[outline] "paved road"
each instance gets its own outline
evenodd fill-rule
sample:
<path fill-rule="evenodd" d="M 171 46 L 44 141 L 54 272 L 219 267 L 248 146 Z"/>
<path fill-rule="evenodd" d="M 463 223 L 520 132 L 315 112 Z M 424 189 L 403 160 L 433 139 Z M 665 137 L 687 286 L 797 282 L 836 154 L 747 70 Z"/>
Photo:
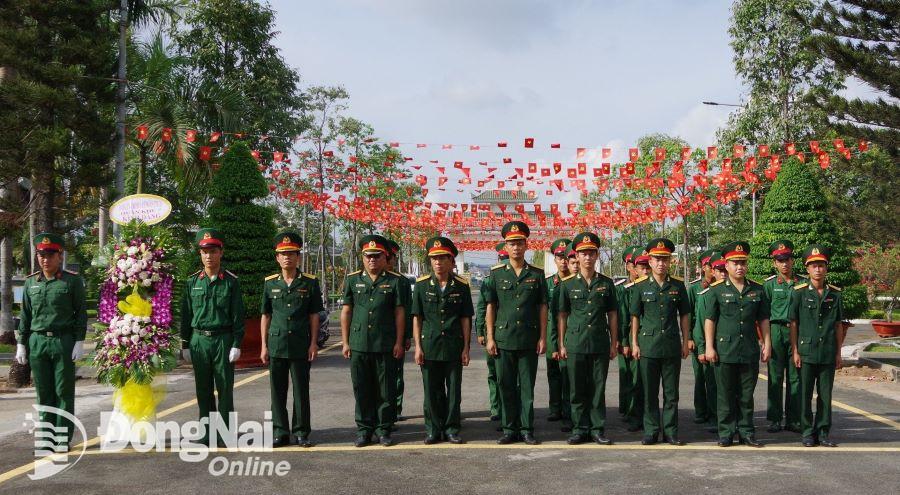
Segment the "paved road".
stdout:
<path fill-rule="evenodd" d="M 664 493 L 694 490 L 738 490 L 748 494 L 788 489 L 795 494 L 848 492 L 897 493 L 900 481 L 900 402 L 855 389 L 838 388 L 834 398 L 846 407 L 836 407 L 834 439 L 842 445 L 837 449 L 802 449 L 795 433 L 765 433 L 765 382 L 760 379 L 756 394 L 756 423 L 765 449 L 716 448 L 714 436 L 692 423 L 692 377 L 687 360 L 682 368 L 680 413 L 681 437 L 689 443 L 686 447 L 640 446 L 641 433 L 627 433 L 617 411 L 617 369 L 611 367 L 607 392 L 610 447 L 567 445 L 557 423 L 547 423 L 547 387 L 542 359 L 536 394 L 536 434 L 543 443 L 535 448 L 519 444 L 508 447 L 497 447 L 495 427 L 487 415 L 486 367 L 480 350 L 464 373 L 463 409 L 465 446 L 423 446 L 422 396 L 421 375 L 409 356 L 405 370 L 407 393 L 403 414 L 410 417 L 395 435 L 398 445 L 391 448 L 371 447 L 356 449 L 350 445 L 355 435 L 352 392 L 347 363 L 334 348 L 322 355 L 312 372 L 314 449 L 289 448 L 270 452 L 217 452 L 202 462 L 184 463 L 175 451 L 103 453 L 94 445 L 68 470 L 40 482 L 30 480 L 33 438 L 22 430 L 0 436 L 0 493 L 211 493 L 317 492 L 322 493 L 489 493 L 570 491 L 577 493 Z M 263 370 L 238 371 L 235 403 L 241 420 L 260 420 L 269 403 L 268 379 Z M 168 393 L 159 419 L 181 421 L 196 419 L 192 379 L 188 370 L 180 370 L 168 377 Z M 97 435 L 100 409 L 109 410 L 109 389 L 98 385 L 80 385 L 76 413 L 84 422 L 90 439 Z M 285 476 L 214 476 L 209 472 L 233 461 L 247 463 L 288 461 L 289 469 Z M 0 410 L 27 413 L 34 396 L 21 394 L 0 398 Z"/>

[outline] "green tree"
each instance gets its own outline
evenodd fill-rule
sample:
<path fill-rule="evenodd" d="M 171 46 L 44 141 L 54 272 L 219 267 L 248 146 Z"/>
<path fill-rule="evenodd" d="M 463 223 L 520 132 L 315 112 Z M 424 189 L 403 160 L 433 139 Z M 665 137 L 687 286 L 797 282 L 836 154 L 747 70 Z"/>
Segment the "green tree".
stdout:
<path fill-rule="evenodd" d="M 771 261 L 768 256 L 768 248 L 771 243 L 780 239 L 792 240 L 798 253 L 814 242 L 828 246 L 833 250 L 829 265 L 828 282 L 846 289 L 845 310 L 848 318 L 857 317 L 865 308 L 865 289 L 859 294 L 860 287 L 856 286 L 860 280 L 859 274 L 853 269 L 851 255 L 845 242 L 828 213 L 828 205 L 819 178 L 814 170 L 814 165 L 790 158 L 784 164 L 781 172 L 770 190 L 758 224 L 756 234 L 751 240 L 751 256 L 748 265 L 748 276 L 759 281 L 774 272 Z M 798 272 L 803 273 L 802 266 L 798 266 Z"/>
<path fill-rule="evenodd" d="M 247 318 L 258 317 L 264 277 L 273 271 L 274 266 L 272 246 L 272 240 L 275 234 L 272 209 L 255 202 L 268 195 L 268 188 L 246 143 L 238 142 L 233 144 L 223 158 L 221 168 L 213 177 L 210 188 L 210 195 L 213 201 L 209 209 L 208 219 L 204 224 L 221 230 L 225 243 L 223 266 L 241 278 L 244 304 Z"/>

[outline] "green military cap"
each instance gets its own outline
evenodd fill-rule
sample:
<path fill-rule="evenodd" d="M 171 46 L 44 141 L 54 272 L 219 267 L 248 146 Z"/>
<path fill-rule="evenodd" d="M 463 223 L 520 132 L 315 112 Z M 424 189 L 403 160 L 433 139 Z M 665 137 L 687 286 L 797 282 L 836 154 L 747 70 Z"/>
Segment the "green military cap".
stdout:
<path fill-rule="evenodd" d="M 823 261 L 827 263 L 829 262 L 832 252 L 829 247 L 818 244 L 811 244 L 805 249 L 803 253 L 804 265 L 817 261 Z"/>
<path fill-rule="evenodd" d="M 576 252 L 574 247 L 574 243 L 570 243 L 567 247 L 567 251 L 566 252 L 567 258 L 572 258 L 577 256 L 577 252 Z"/>
<path fill-rule="evenodd" d="M 650 240 L 645 248 L 649 256 L 658 257 L 670 257 L 676 248 L 674 244 L 670 239 L 660 237 Z"/>
<path fill-rule="evenodd" d="M 440 236 L 430 238 L 426 243 L 425 248 L 429 257 L 444 255 L 450 255 L 454 257 L 458 256 L 458 250 L 453 242 L 449 238 Z"/>
<path fill-rule="evenodd" d="M 396 257 L 397 255 L 400 251 L 400 245 L 394 241 L 386 238 L 388 250 L 388 254 L 391 256 Z"/>
<path fill-rule="evenodd" d="M 364 254 L 373 254 L 381 252 L 387 255 L 389 247 L 389 242 L 385 237 L 375 234 L 367 235 L 361 238 L 360 241 L 359 247 Z"/>
<path fill-rule="evenodd" d="M 200 247 L 223 247 L 223 243 L 221 233 L 217 228 L 204 228 L 199 230 L 195 236 L 195 243 Z"/>
<path fill-rule="evenodd" d="M 634 249 L 635 245 L 627 245 L 623 251 L 621 257 L 622 261 L 626 263 L 633 263 Z"/>
<path fill-rule="evenodd" d="M 633 259 L 635 264 L 649 265 L 649 261 L 650 257 L 646 250 L 640 246 L 634 246 L 632 259 Z"/>
<path fill-rule="evenodd" d="M 749 243 L 742 241 L 734 241 L 725 245 L 722 249 L 721 253 L 725 261 L 734 261 L 747 260 L 750 253 L 750 248 Z"/>
<path fill-rule="evenodd" d="M 710 249 L 706 249 L 701 252 L 698 257 L 698 258 L 702 267 L 711 263 L 711 258 L 715 251 L 716 250 Z"/>
<path fill-rule="evenodd" d="M 550 249 L 551 253 L 555 255 L 559 254 L 563 254 L 567 251 L 567 247 L 571 242 L 571 240 L 566 238 L 561 238 L 556 240 L 551 244 Z"/>
<path fill-rule="evenodd" d="M 717 269 L 725 269 L 725 261 L 722 257 L 722 253 L 719 251 L 714 251 L 710 257 L 709 262 L 712 268 Z"/>
<path fill-rule="evenodd" d="M 600 239 L 596 234 L 589 232 L 583 232 L 574 237 L 573 248 L 576 251 L 595 250 L 599 250 L 600 244 Z"/>
<path fill-rule="evenodd" d="M 57 234 L 51 233 L 40 233 L 33 237 L 33 245 L 37 251 L 58 252 L 64 251 L 64 245 L 65 245 L 63 237 Z"/>
<path fill-rule="evenodd" d="M 302 238 L 294 231 L 287 230 L 279 233 L 273 238 L 273 242 L 276 252 L 298 252 L 301 250 L 303 243 Z"/>
<path fill-rule="evenodd" d="M 501 235 L 505 240 L 510 241 L 508 240 L 524 239 L 528 238 L 530 234 L 530 229 L 526 223 L 519 221 L 509 221 L 501 228 Z"/>
<path fill-rule="evenodd" d="M 777 240 L 771 244 L 768 251 L 770 257 L 777 260 L 782 261 L 792 257 L 794 249 L 794 246 L 792 242 L 788 240 Z"/>
<path fill-rule="evenodd" d="M 501 260 L 506 259 L 508 259 L 509 255 L 507 251 L 505 249 L 505 242 L 501 241 L 495 245 L 495 251 L 497 252 L 498 256 Z"/>

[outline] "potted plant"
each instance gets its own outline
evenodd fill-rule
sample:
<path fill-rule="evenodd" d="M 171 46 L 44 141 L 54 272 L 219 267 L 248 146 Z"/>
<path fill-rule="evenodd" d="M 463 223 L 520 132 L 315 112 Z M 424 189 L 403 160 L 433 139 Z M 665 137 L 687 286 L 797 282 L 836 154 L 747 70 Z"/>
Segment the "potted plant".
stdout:
<path fill-rule="evenodd" d="M 880 337 L 889 337 L 900 336 L 900 322 L 893 322 L 892 315 L 893 310 L 900 296 L 900 246 L 892 244 L 885 248 L 880 246 L 867 246 L 857 250 L 857 256 L 855 264 L 862 277 L 862 281 L 868 288 L 875 300 L 886 302 L 885 312 L 886 320 L 873 320 L 872 324 L 875 331 Z"/>

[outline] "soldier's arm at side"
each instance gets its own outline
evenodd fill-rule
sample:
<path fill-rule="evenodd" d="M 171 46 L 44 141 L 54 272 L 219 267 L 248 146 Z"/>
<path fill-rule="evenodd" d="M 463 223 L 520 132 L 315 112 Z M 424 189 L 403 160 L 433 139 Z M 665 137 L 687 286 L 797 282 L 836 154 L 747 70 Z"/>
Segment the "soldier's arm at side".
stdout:
<path fill-rule="evenodd" d="M 20 319 L 17 332 L 16 331 L 17 344 L 27 346 L 31 331 L 32 309 L 27 281 L 26 283 L 23 292 L 22 310 L 20 315 Z"/>
<path fill-rule="evenodd" d="M 618 295 L 611 280 L 609 283 L 609 288 L 612 289 L 609 293 L 609 306 L 611 310 L 607 311 L 607 320 L 610 333 L 611 353 L 611 358 L 615 357 L 614 353 L 618 353 L 619 339 L 620 339 L 619 330 Z"/>
<path fill-rule="evenodd" d="M 353 306 L 353 292 L 350 286 L 349 280 L 345 279 L 343 286 L 343 303 L 340 318 L 342 345 L 342 353 L 345 358 L 350 358 L 350 345 L 349 340 Z"/>

